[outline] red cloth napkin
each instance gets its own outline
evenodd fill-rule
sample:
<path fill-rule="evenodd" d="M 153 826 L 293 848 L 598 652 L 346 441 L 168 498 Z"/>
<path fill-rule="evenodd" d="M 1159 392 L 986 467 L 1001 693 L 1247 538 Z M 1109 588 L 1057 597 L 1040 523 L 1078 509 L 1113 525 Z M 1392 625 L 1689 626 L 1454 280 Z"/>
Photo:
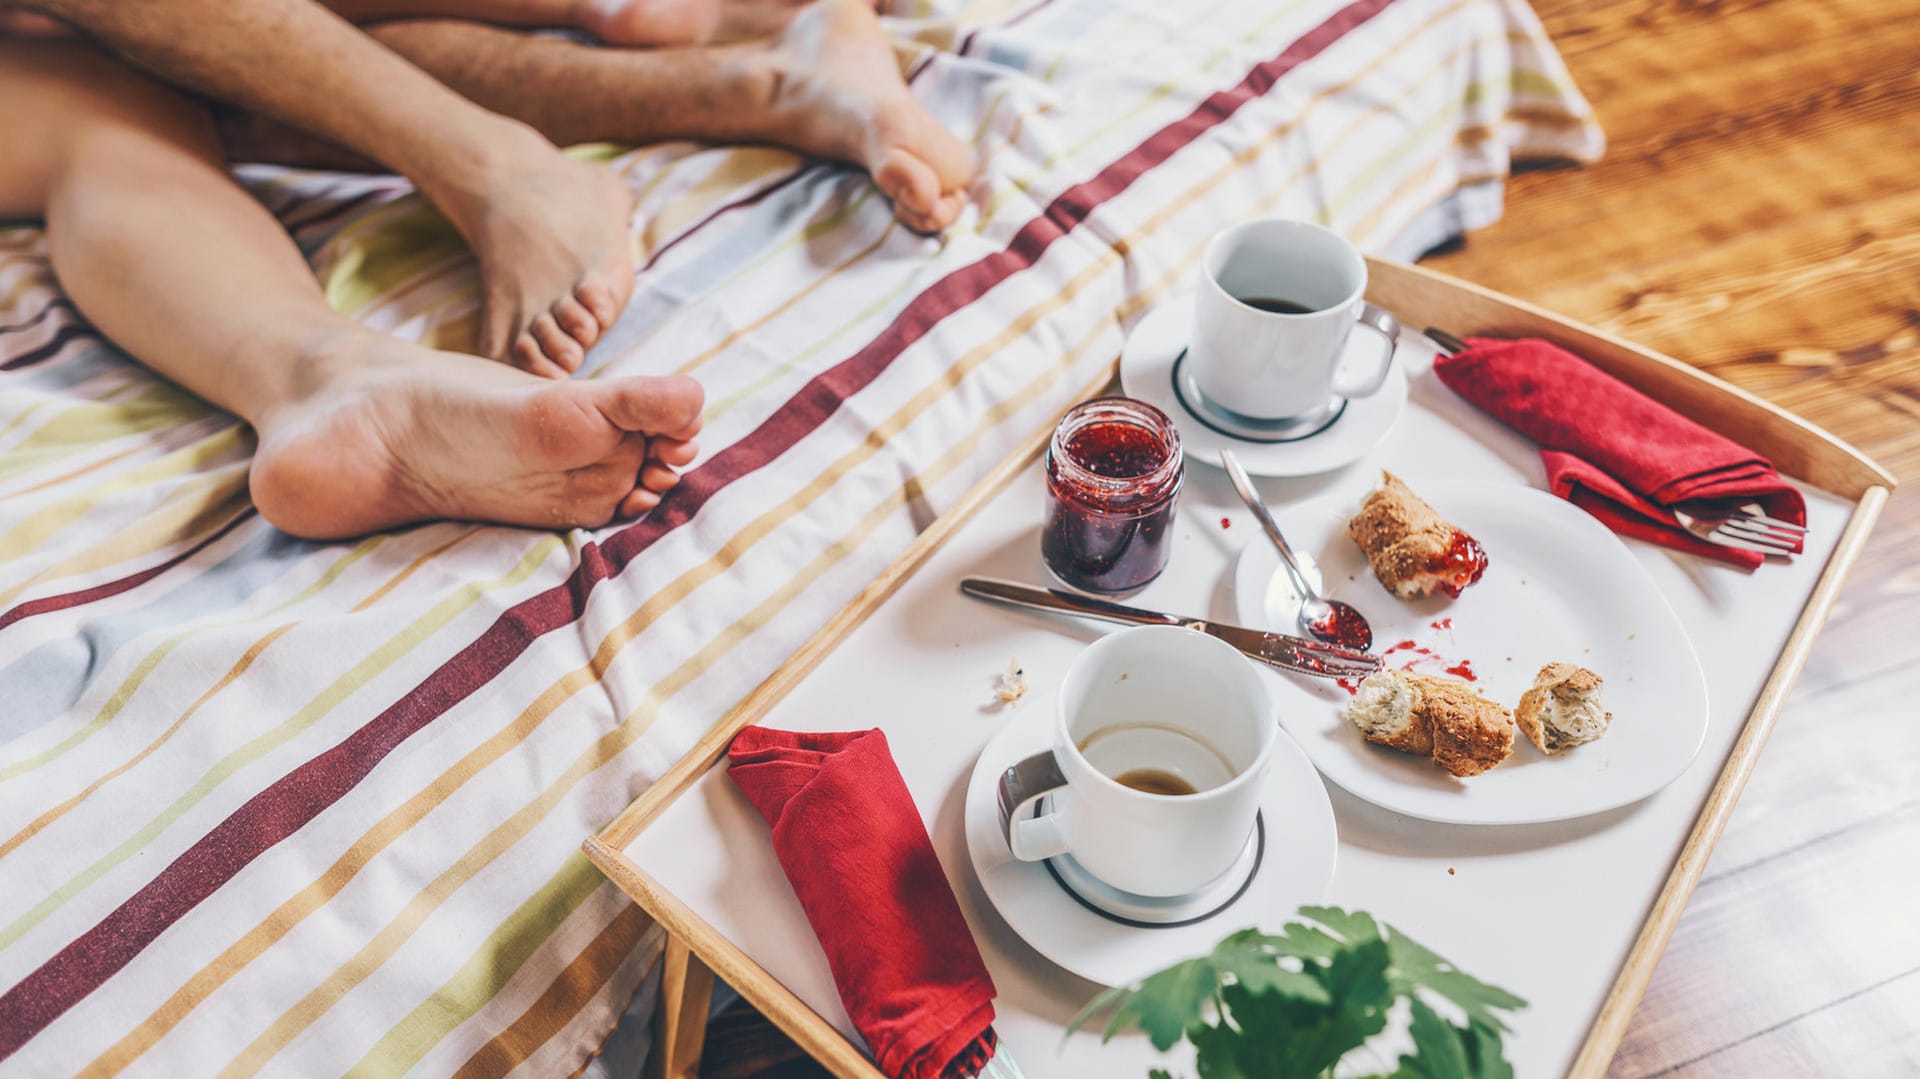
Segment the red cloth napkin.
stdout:
<path fill-rule="evenodd" d="M 1750 569 L 1763 564 L 1763 556 L 1710 543 L 1684 530 L 1672 515 L 1672 508 L 1694 502 L 1725 510 L 1758 501 L 1770 516 L 1798 524 L 1806 523 L 1804 498 L 1761 456 L 1673 411 L 1585 361 L 1544 340 L 1470 338 L 1468 350 L 1436 359 L 1434 370 L 1442 382 L 1464 398 L 1540 444 L 1550 489 L 1604 522 L 1614 531 Z"/>
<path fill-rule="evenodd" d="M 788 732 L 752 726 L 740 731 L 729 748 L 730 776 L 771 827 L 775 852 L 826 954 L 844 1006 L 884 1072 L 899 1079 L 941 1079 L 975 1074 L 994 1053 L 993 985 L 881 730 L 843 733 Z"/>

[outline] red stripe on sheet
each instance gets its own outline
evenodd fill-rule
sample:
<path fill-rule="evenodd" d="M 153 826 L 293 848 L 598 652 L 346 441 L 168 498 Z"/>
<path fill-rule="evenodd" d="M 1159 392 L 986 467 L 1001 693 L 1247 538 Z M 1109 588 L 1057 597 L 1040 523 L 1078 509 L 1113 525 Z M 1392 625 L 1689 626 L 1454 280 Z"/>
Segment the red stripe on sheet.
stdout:
<path fill-rule="evenodd" d="M 85 322 L 76 321 L 62 325 L 48 341 L 41 346 L 0 363 L 0 370 L 9 371 L 36 365 L 50 359 L 75 340 L 82 339 L 96 339 L 100 336 Z"/>
<path fill-rule="evenodd" d="M 254 515 L 255 511 L 249 508 L 191 548 L 161 563 L 131 575 L 84 589 L 24 602 L 0 615 L 0 630 L 32 616 L 51 611 L 64 610 L 120 594 L 147 582 L 196 555 L 229 533 Z"/>
<path fill-rule="evenodd" d="M 661 246 L 636 270 L 636 276 L 648 272 L 669 252 L 720 217 L 732 211 L 756 205 L 818 168 L 835 166 L 817 161 L 809 161 L 801 165 L 779 180 L 718 207 Z M 932 56 L 916 63 L 904 77 L 909 86 L 932 64 Z"/>
<path fill-rule="evenodd" d="M 392 202 L 411 192 L 410 186 L 388 183 L 339 202 L 322 207 L 304 219 L 295 221 L 291 212 L 282 219 L 282 225 L 288 232 L 296 234 L 315 228 L 327 222 L 335 220 L 376 201 Z"/>
<path fill-rule="evenodd" d="M 581 550 L 580 563 L 564 582 L 505 611 L 484 633 L 398 701 L 337 745 L 296 768 L 241 806 L 110 914 L 0 996 L 0 1061 L 6 1058 L 127 964 L 158 936 L 267 849 L 289 836 L 353 788 L 401 742 L 486 684 L 540 637 L 579 618 L 593 586 L 623 570 L 637 554 L 693 517 L 713 494 L 790 450 L 937 324 L 1038 258 L 1104 202 L 1124 192 L 1140 176 L 1270 89 L 1281 75 L 1316 55 L 1388 6 L 1393 0 L 1357 0 L 1254 69 L 1238 84 L 1210 96 L 1185 117 L 1168 125 L 1091 178 L 1063 192 L 1018 231 L 1006 248 L 951 273 L 920 294 L 870 344 L 809 382 L 756 430 L 683 478 L 649 517 Z"/>
<path fill-rule="evenodd" d="M 64 297 L 55 297 L 33 315 L 20 322 L 0 327 L 0 334 L 8 334 L 23 331 L 37 325 L 50 315 L 59 310 L 72 310 L 72 303 Z"/>
<path fill-rule="evenodd" d="M 670 251 L 679 244 L 704 228 L 720 216 L 735 210 L 756 205 L 796 181 L 816 167 L 816 163 L 808 163 L 800 166 L 781 179 L 718 207 L 661 246 L 636 270 L 636 276 L 650 270 Z"/>

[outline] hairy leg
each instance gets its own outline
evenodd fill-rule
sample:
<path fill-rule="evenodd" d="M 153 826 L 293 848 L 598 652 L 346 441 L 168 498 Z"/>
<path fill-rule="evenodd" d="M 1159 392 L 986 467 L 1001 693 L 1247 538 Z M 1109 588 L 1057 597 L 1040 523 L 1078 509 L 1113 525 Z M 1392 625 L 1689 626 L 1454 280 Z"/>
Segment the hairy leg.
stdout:
<path fill-rule="evenodd" d="M 688 45 L 707 41 L 720 29 L 722 0 L 324 0 L 328 7 L 356 23 L 399 18 L 444 18 L 483 22 L 507 27 L 579 29 L 611 44 L 631 46 Z"/>
<path fill-rule="evenodd" d="M 299 251 L 268 213 L 230 180 L 205 110 L 81 42 L 0 42 L 0 146 L 0 216 L 45 217 L 54 270 L 78 309 L 117 344 L 155 370 L 252 423 L 261 441 L 251 469 L 253 499 L 269 521 L 312 539 L 349 536 L 428 519 L 463 518 L 542 526 L 596 525 L 652 507 L 692 456 L 702 394 L 685 378 L 557 381 L 376 335 L 331 312 Z"/>
<path fill-rule="evenodd" d="M 970 151 L 919 104 L 903 81 L 895 56 L 866 0 L 819 0 L 803 8 L 778 36 L 761 42 L 664 50 L 597 48 L 554 39 L 529 37 L 469 22 L 431 20 L 386 23 L 370 29 L 382 42 L 487 108 L 523 120 L 560 144 L 599 140 L 646 142 L 669 138 L 771 143 L 864 166 L 892 200 L 902 221 L 923 232 L 939 231 L 959 213 L 974 168 Z"/>
<path fill-rule="evenodd" d="M 796 12 L 812 0 L 323 0 L 329 7 L 357 24 L 389 19 L 436 18 L 483 22 L 506 27 L 575 29 L 589 33 L 607 44 L 638 47 L 692 45 L 718 40 L 741 40 L 768 36 L 781 31 Z"/>
<path fill-rule="evenodd" d="M 531 340 L 540 320 L 568 329 L 583 349 L 610 326 L 632 290 L 632 268 L 627 226 L 631 205 L 624 187 L 607 170 L 568 159 L 526 125 L 489 113 L 416 68 L 313 0 L 176 0 L 130 3 L 120 0 L 19 0 L 18 5 L 72 24 L 132 63 L 169 80 L 331 141 L 380 162 L 414 181 L 465 236 L 479 260 L 487 294 L 480 348 L 499 359 Z"/>

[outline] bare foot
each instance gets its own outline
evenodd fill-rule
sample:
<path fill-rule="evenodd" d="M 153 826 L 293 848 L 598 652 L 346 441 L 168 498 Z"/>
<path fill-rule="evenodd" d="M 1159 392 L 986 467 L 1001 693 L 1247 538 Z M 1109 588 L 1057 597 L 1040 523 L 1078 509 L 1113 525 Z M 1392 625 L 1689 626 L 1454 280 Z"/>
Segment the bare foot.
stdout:
<path fill-rule="evenodd" d="M 569 159 L 531 129 L 514 124 L 514 138 L 507 139 L 497 160 L 479 163 L 462 178 L 463 190 L 434 193 L 434 199 L 475 251 L 483 282 L 484 307 L 477 349 L 484 355 L 510 362 L 531 374 L 559 378 L 579 368 L 586 352 L 617 319 L 632 291 L 631 197 L 617 175 L 603 166 Z"/>
<path fill-rule="evenodd" d="M 646 512 L 678 481 L 677 470 L 693 460 L 703 398 L 699 384 L 682 376 L 556 381 L 371 334 L 356 334 L 328 360 L 316 361 L 328 372 L 311 395 L 269 411 L 256 422 L 260 442 L 249 475 L 254 502 L 267 519 L 288 533 L 312 539 L 345 538 L 427 520 L 458 519 L 552 528 L 598 526 Z"/>
<path fill-rule="evenodd" d="M 951 223 L 964 205 L 975 166 L 971 151 L 927 112 L 907 87 L 870 3 L 865 0 L 818 0 L 800 9 L 769 49 L 774 76 L 770 115 L 779 142 L 812 153 L 863 165 L 894 204 L 896 216 L 907 226 L 923 233 L 937 233 Z"/>
<path fill-rule="evenodd" d="M 722 22 L 722 0 L 577 0 L 576 25 L 609 45 L 640 47 L 697 45 L 712 40 Z"/>
<path fill-rule="evenodd" d="M 774 36 L 786 28 L 796 13 L 814 0 L 576 0 L 574 25 L 611 45 L 639 47 L 695 45 L 719 41 L 730 43 Z M 886 10 L 882 0 L 863 0 L 871 9 Z"/>

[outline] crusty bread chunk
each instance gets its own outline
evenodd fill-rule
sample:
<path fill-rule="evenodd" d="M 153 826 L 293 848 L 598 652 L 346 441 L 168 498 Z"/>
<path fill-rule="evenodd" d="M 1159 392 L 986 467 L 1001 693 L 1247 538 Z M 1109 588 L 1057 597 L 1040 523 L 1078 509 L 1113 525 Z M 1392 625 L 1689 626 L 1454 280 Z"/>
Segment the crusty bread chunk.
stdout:
<path fill-rule="evenodd" d="M 1421 756 L 1431 756 L 1433 746 L 1431 724 L 1416 716 L 1419 692 L 1405 671 L 1383 670 L 1369 676 L 1361 683 L 1348 706 L 1347 714 L 1368 741 Z"/>
<path fill-rule="evenodd" d="M 1453 597 L 1480 578 L 1487 564 L 1486 554 L 1472 537 L 1446 521 L 1393 473 L 1383 472 L 1383 484 L 1366 498 L 1359 513 L 1349 520 L 1346 532 L 1364 552 L 1375 575 L 1385 588 L 1404 599 L 1419 598 L 1440 590 Z"/>
<path fill-rule="evenodd" d="M 1348 717 L 1369 741 L 1431 759 L 1448 772 L 1461 778 L 1477 775 L 1497 765 L 1511 754 L 1514 738 L 1512 716 L 1503 706 L 1481 697 L 1460 680 L 1384 669 L 1363 680 L 1347 709 Z"/>
<path fill-rule="evenodd" d="M 1512 716 L 1504 706 L 1480 696 L 1463 681 L 1430 676 L 1414 676 L 1421 679 L 1421 706 L 1433 726 L 1433 758 L 1436 764 L 1457 777 L 1478 775 L 1499 764 L 1512 754 L 1514 742 L 1514 725 Z"/>
<path fill-rule="evenodd" d="M 1599 739 L 1609 730 L 1612 715 L 1604 710 L 1601 694 L 1603 679 L 1593 671 L 1569 663 L 1555 662 L 1543 666 L 1536 675 L 1534 686 L 1523 694 L 1514 713 L 1516 723 L 1529 740 L 1545 754 L 1551 755 Z"/>

